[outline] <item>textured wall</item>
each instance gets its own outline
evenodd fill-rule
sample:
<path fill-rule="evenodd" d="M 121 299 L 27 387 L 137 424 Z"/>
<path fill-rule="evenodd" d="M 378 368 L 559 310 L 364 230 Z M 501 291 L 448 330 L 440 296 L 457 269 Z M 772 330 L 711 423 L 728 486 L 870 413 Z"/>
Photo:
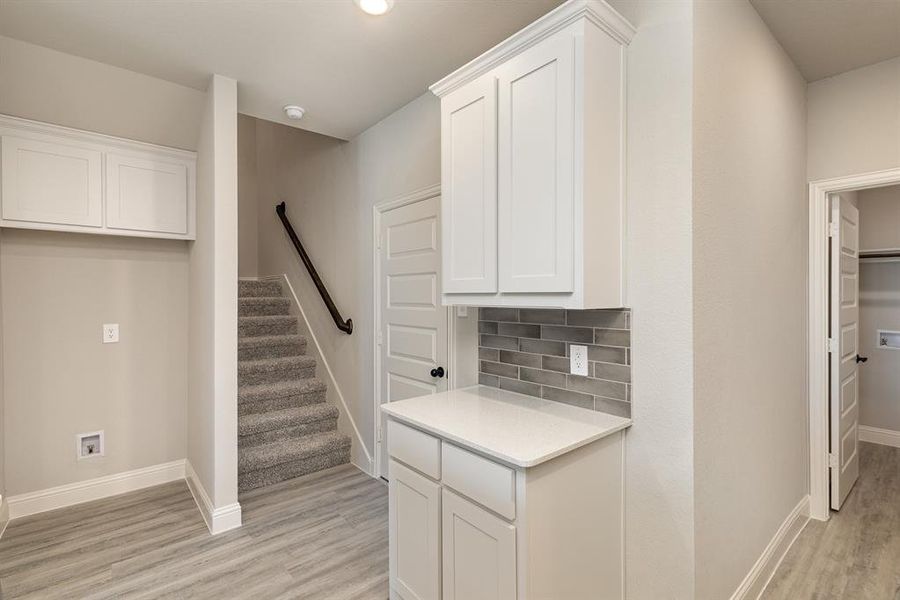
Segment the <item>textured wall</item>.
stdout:
<path fill-rule="evenodd" d="M 626 310 L 603 310 L 571 311 L 551 309 L 481 308 L 479 312 L 479 383 L 620 416 L 630 416 L 630 313 Z M 570 348 L 572 344 L 586 345 L 588 350 L 588 376 L 570 375 Z"/>

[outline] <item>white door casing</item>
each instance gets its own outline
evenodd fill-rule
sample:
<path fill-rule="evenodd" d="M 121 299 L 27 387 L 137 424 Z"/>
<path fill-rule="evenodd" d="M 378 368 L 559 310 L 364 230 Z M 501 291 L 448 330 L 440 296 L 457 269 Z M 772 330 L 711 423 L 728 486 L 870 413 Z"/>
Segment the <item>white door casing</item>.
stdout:
<path fill-rule="evenodd" d="M 385 419 L 380 410 L 380 404 L 445 391 L 448 387 L 448 309 L 441 305 L 440 195 L 434 195 L 384 211 L 379 215 L 378 282 L 376 350 L 378 356 L 376 380 L 379 408 L 377 418 L 381 436 L 378 451 L 378 476 L 387 477 L 388 461 Z M 445 372 L 442 377 L 432 376 L 431 371 L 439 367 Z"/>
<path fill-rule="evenodd" d="M 501 292 L 573 292 L 574 274 L 575 114 L 575 44 L 572 34 L 559 34 L 540 43 L 511 59 L 498 70 L 498 202 L 499 286 Z"/>
<path fill-rule="evenodd" d="M 830 482 L 831 509 L 839 510 L 859 475 L 858 430 L 859 411 L 858 396 L 859 306 L 859 210 L 839 195 L 832 195 L 831 289 L 831 321 L 830 392 L 830 451 L 831 455 Z"/>

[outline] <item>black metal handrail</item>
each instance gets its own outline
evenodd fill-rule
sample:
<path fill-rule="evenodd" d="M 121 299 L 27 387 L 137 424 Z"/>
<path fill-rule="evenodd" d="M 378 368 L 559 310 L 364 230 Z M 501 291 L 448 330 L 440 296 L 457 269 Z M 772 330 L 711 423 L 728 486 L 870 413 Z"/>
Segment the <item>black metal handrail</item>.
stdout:
<path fill-rule="evenodd" d="M 276 206 L 276 211 L 297 251 L 335 323 L 338 329 L 348 334 L 352 334 L 353 328 L 352 319 L 343 319 L 312 262 L 299 239 L 286 215 L 286 207 L 285 202 L 282 202 Z"/>

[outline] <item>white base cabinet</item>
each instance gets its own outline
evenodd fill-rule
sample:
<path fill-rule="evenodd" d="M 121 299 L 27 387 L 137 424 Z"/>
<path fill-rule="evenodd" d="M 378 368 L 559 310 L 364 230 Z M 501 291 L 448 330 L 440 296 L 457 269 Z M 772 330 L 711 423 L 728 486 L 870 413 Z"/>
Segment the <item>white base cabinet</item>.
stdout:
<path fill-rule="evenodd" d="M 183 239 L 195 239 L 195 187 L 196 153 L 158 146 L 0 115 L 0 226 L 5 227 L 115 235 Z"/>
<path fill-rule="evenodd" d="M 624 185 L 625 49 L 634 33 L 633 27 L 605 3 L 594 0 L 571 0 L 429 88 L 441 98 L 442 174 L 443 304 L 454 305 L 497 306 L 544 306 L 580 309 L 625 306 L 625 194 Z"/>
<path fill-rule="evenodd" d="M 457 439 L 451 442 L 389 417 L 387 443 L 391 458 L 389 492 L 390 594 L 393 599 L 414 600 L 438 598 L 445 600 L 472 600 L 621 599 L 623 595 L 623 431 L 619 431 L 529 468 L 511 466 L 478 453 Z"/>

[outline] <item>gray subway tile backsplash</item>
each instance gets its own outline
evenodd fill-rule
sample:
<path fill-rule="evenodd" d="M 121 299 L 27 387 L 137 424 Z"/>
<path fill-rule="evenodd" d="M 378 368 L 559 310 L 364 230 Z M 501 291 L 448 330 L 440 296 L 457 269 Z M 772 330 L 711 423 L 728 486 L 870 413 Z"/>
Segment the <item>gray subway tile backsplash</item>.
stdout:
<path fill-rule="evenodd" d="M 631 416 L 631 369 L 630 340 L 631 314 L 628 309 L 579 311 L 556 309 L 480 308 L 479 313 L 479 383 L 564 403 L 622 416 Z M 588 346 L 589 377 L 570 375 L 569 346 L 573 343 Z"/>

